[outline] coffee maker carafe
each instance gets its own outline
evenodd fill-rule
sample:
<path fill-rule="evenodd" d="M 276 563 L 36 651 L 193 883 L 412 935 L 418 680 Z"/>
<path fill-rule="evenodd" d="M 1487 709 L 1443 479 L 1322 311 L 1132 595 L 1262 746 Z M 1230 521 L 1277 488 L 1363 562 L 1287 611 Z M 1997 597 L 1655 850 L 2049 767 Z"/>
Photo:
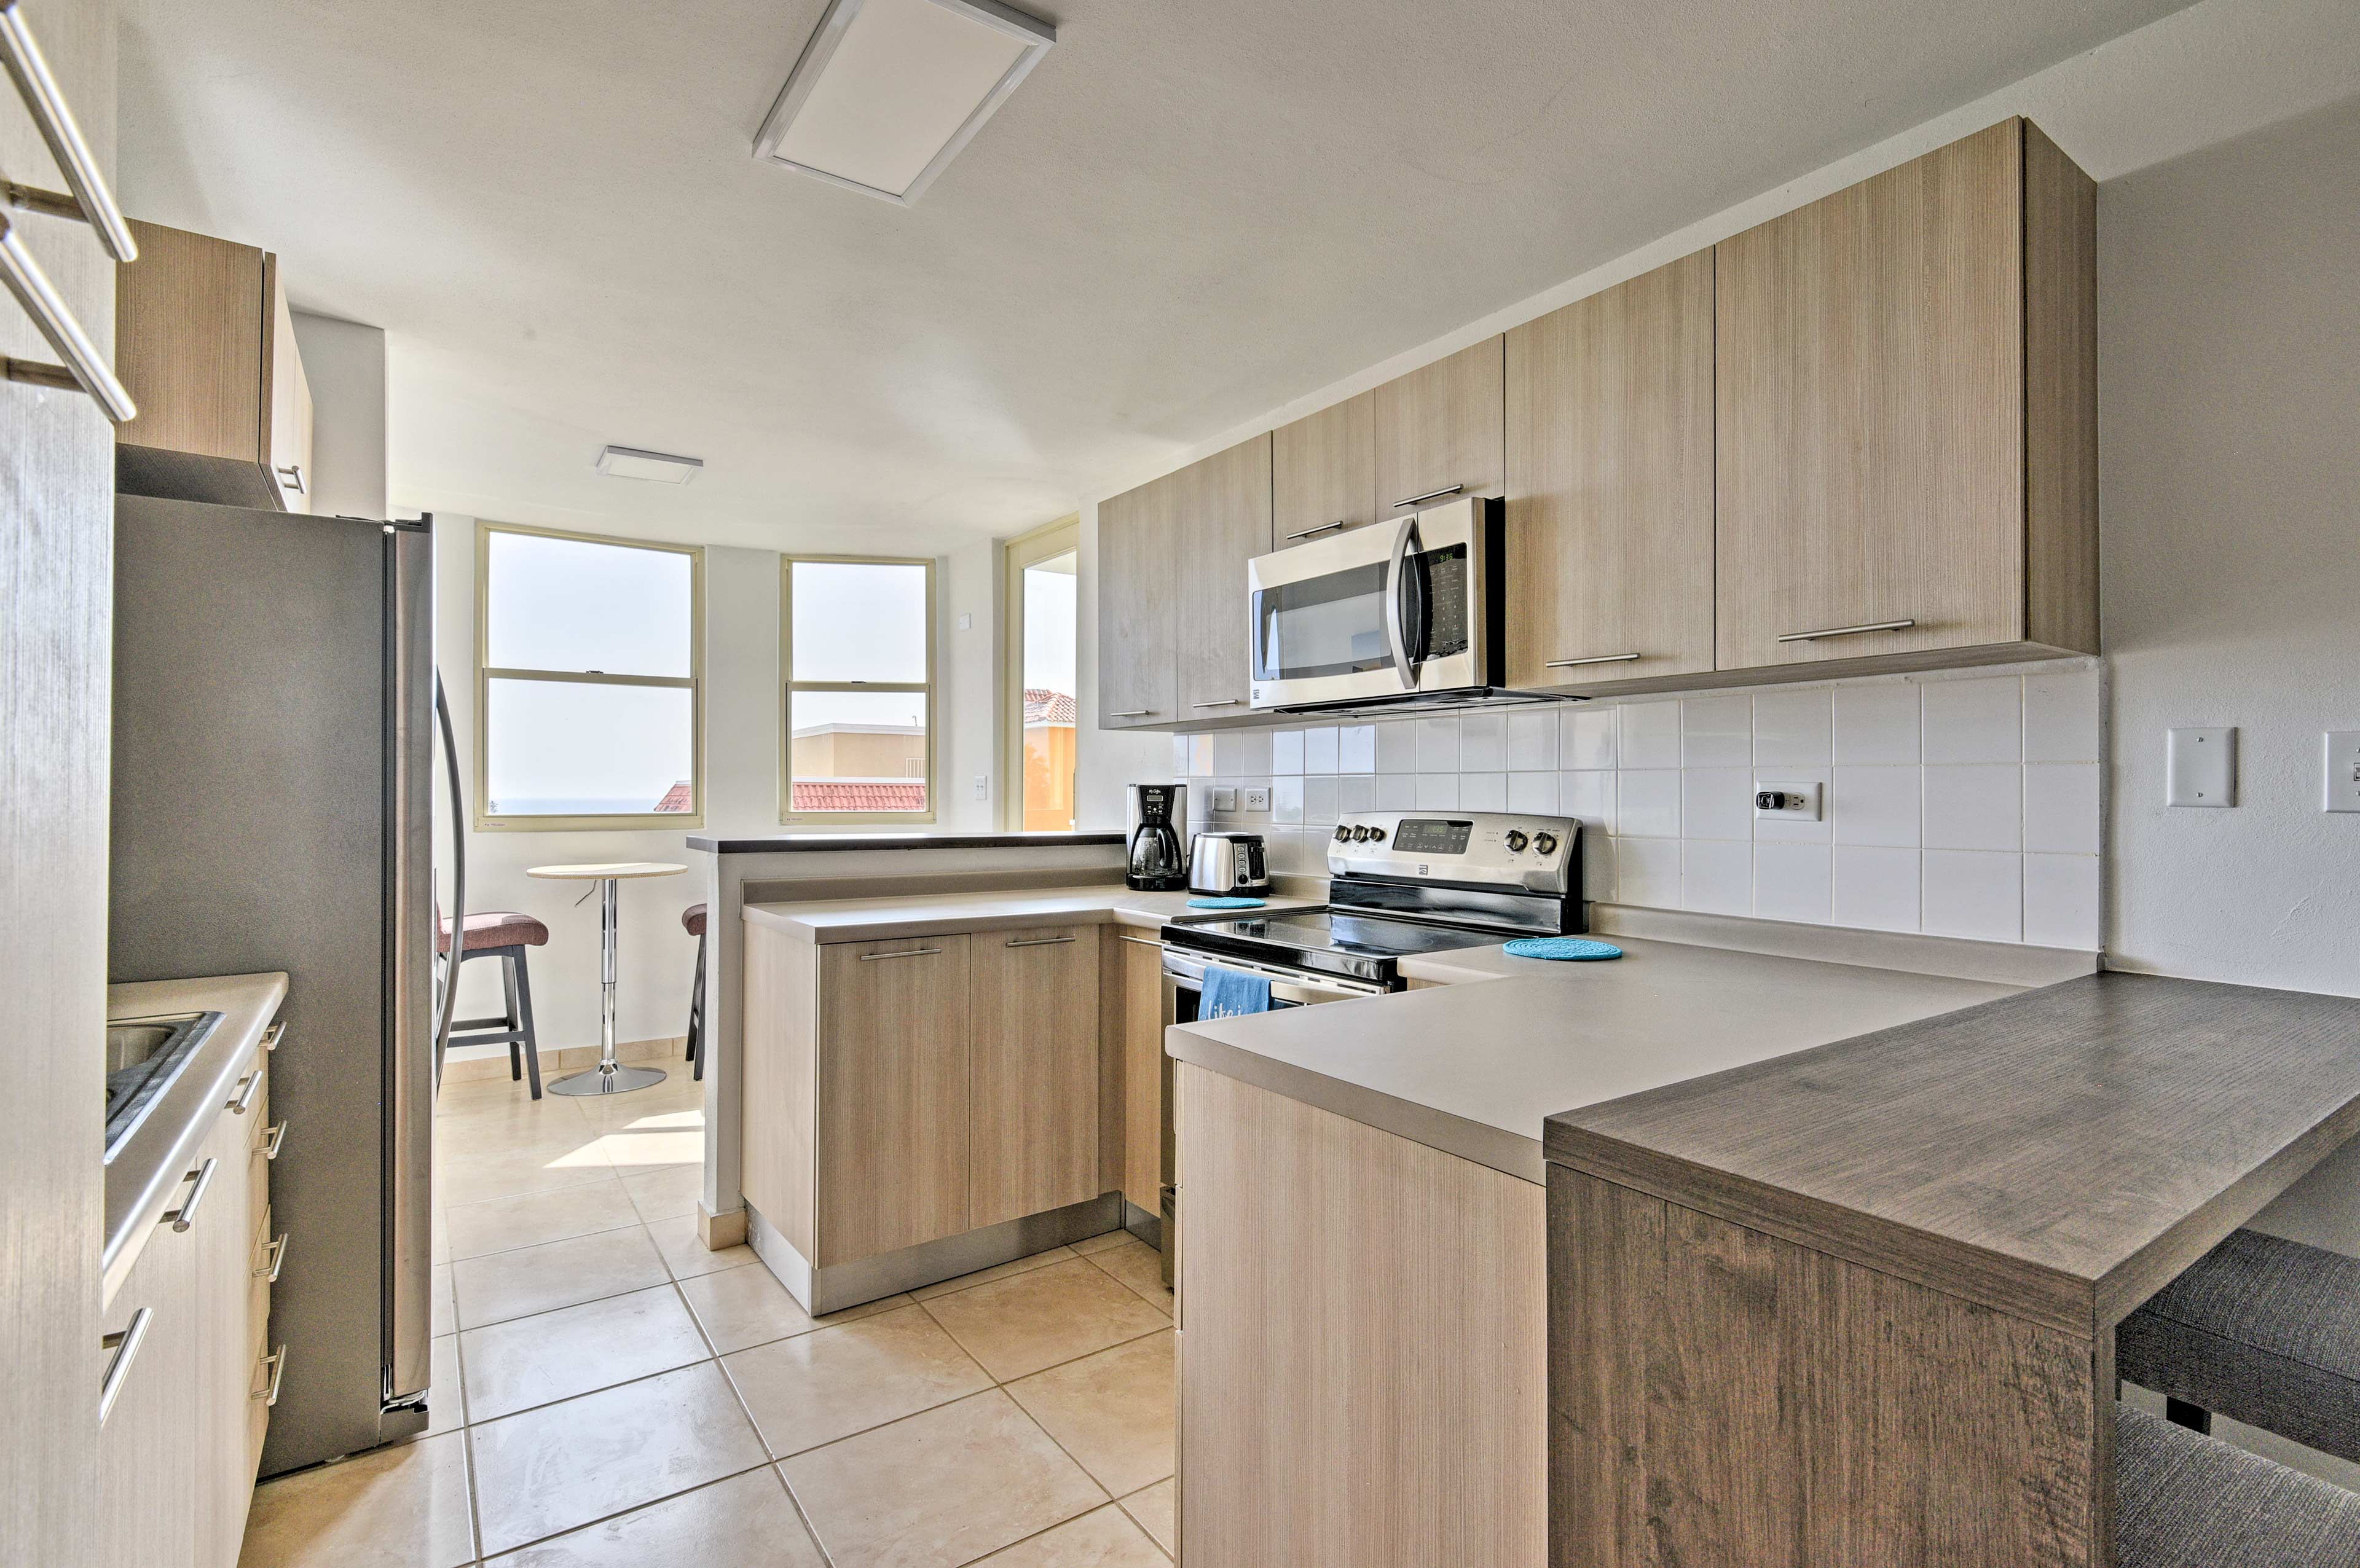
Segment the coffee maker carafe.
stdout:
<path fill-rule="evenodd" d="M 1125 885 L 1133 889 L 1158 891 L 1185 890 L 1188 885 L 1188 866 L 1183 843 L 1185 819 L 1185 785 L 1176 784 L 1133 784 L 1127 789 Z"/>

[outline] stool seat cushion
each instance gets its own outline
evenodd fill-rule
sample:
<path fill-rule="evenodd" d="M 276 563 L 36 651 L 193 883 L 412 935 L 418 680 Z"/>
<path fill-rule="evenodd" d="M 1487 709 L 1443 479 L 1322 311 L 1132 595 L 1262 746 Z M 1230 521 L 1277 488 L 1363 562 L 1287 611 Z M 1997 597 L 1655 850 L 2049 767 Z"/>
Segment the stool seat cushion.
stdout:
<path fill-rule="evenodd" d="M 684 909 L 682 918 L 683 925 L 689 935 L 701 937 L 705 934 L 707 905 L 700 903 Z"/>
<path fill-rule="evenodd" d="M 465 917 L 464 952 L 473 952 L 514 945 L 544 945 L 550 938 L 547 925 L 530 916 L 512 911 L 475 912 Z M 440 920 L 437 952 L 448 953 L 451 942 L 452 922 L 446 918 Z"/>
<path fill-rule="evenodd" d="M 2360 1495 L 2127 1406 L 2117 1406 L 2115 1568 L 2360 1568 Z"/>
<path fill-rule="evenodd" d="M 2360 1461 L 2360 1259 L 2248 1229 L 2239 1229 L 2121 1323 L 2117 1330 L 2117 1373 L 2132 1382 L 2349 1460 Z"/>

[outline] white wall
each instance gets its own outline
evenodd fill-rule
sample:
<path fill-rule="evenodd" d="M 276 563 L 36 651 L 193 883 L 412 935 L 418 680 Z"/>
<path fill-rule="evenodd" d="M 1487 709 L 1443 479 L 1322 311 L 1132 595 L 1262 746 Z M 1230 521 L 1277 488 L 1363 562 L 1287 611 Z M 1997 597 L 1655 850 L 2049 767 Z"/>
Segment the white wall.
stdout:
<path fill-rule="evenodd" d="M 296 310 L 291 319 L 313 405 L 314 420 L 311 481 L 314 513 L 383 519 L 388 514 L 386 337 L 383 329 Z"/>

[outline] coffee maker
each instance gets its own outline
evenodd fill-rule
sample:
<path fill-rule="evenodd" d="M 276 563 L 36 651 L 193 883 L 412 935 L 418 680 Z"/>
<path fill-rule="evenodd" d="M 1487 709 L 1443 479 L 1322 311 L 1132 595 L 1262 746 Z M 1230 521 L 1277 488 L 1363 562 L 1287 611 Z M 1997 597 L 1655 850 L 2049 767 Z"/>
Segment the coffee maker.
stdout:
<path fill-rule="evenodd" d="M 1130 888 L 1154 891 L 1180 891 L 1188 887 L 1189 868 L 1183 843 L 1185 820 L 1185 785 L 1175 783 L 1130 785 L 1127 789 L 1125 883 Z"/>

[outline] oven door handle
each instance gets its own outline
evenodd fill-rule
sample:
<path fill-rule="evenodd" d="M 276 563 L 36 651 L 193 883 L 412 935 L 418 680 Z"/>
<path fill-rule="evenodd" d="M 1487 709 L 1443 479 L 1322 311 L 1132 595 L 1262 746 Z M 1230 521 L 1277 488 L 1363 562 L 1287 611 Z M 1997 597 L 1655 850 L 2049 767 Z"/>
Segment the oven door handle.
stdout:
<path fill-rule="evenodd" d="M 1416 514 L 1402 517 L 1391 551 L 1388 563 L 1386 622 L 1393 664 L 1404 692 L 1417 690 L 1417 662 L 1411 655 L 1412 629 L 1403 610 L 1403 587 L 1413 572 L 1409 558 L 1418 540 Z M 1424 639 L 1421 635 L 1416 640 L 1421 647 Z"/>

